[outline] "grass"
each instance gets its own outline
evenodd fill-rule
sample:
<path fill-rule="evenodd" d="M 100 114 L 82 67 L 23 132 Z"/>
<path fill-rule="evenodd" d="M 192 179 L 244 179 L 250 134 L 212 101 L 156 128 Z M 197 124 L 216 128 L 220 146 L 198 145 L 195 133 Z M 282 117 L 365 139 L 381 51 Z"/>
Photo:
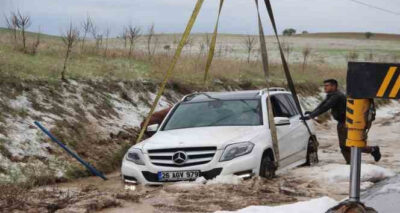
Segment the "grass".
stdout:
<path fill-rule="evenodd" d="M 67 168 L 65 175 L 67 179 L 75 179 L 85 177 L 89 177 L 91 174 L 86 168 L 81 165 L 77 165 L 73 164 Z"/>
<path fill-rule="evenodd" d="M 357 54 L 357 60 L 367 60 L 372 52 L 375 61 L 391 61 L 400 59 L 400 53 L 397 46 L 398 42 L 391 38 L 398 38 L 398 35 L 377 34 L 365 44 L 363 37 L 365 33 L 334 33 L 330 34 L 310 34 L 284 38 L 293 48 L 290 59 L 290 66 L 293 78 L 300 93 L 314 94 L 324 78 L 336 78 L 344 86 L 346 73 L 346 61 L 349 55 Z M 96 80 L 133 81 L 141 79 L 158 84 L 163 78 L 166 70 L 170 64 L 175 45 L 171 42 L 180 36 L 178 35 L 160 35 L 161 44 L 159 48 L 166 44 L 171 45 L 172 49 L 168 51 L 161 51 L 150 59 L 141 47 L 145 42 L 145 36 L 138 40 L 138 48 L 131 57 L 128 57 L 128 50 L 123 48 L 122 41 L 118 39 L 111 39 L 108 53 L 104 57 L 104 49 L 95 50 L 93 41 L 88 40 L 86 48 L 81 50 L 79 42 L 74 48 L 71 58 L 68 63 L 67 74 L 67 79 L 86 80 Z M 203 75 L 205 67 L 206 55 L 201 55 L 195 51 L 198 44 L 203 41 L 204 34 L 197 34 L 192 36 L 195 42 L 193 54 L 186 53 L 180 58 L 169 84 L 170 87 L 176 86 L 186 92 L 202 90 L 253 89 L 266 87 L 260 59 L 249 63 L 244 60 L 225 55 L 218 57 L 218 47 L 216 51 L 216 55 L 210 71 L 209 87 L 205 88 L 203 82 Z M 22 79 L 27 80 L 39 80 L 59 84 L 65 49 L 59 37 L 43 35 L 41 44 L 36 55 L 23 54 L 10 43 L 10 33 L 4 28 L 0 33 L 0 78 L 10 80 Z M 274 59 L 278 49 L 269 41 L 268 46 L 271 56 L 270 68 L 272 85 L 286 87 L 286 79 L 280 63 Z M 321 46 L 313 47 L 305 72 L 302 69 L 302 65 L 297 58 L 301 56 L 301 51 L 309 40 L 298 40 L 302 38 L 322 38 L 325 42 Z M 224 48 L 229 47 L 234 54 L 242 55 L 244 50 L 240 42 L 243 40 L 243 35 L 221 35 L 219 42 Z M 358 39 L 363 44 L 356 47 L 346 47 L 341 42 L 346 38 Z M 343 39 L 336 43 L 330 43 L 326 38 Z M 36 34 L 28 34 L 28 40 L 34 39 Z M 258 50 L 254 50 L 253 55 L 259 55 Z M 393 44 L 391 49 L 385 46 Z"/>
<path fill-rule="evenodd" d="M 126 143 L 122 145 L 122 146 L 111 152 L 94 163 L 95 167 L 100 171 L 104 173 L 107 173 L 112 172 L 121 167 L 122 160 L 125 154 L 132 145 L 132 144 L 124 142 Z M 69 179 L 73 179 L 90 176 L 91 174 L 86 168 L 81 165 L 71 164 L 73 165 L 69 166 L 66 172 L 66 177 Z"/>
<path fill-rule="evenodd" d="M 104 158 L 103 160 L 99 161 L 98 161 L 96 165 L 99 170 L 106 173 L 112 172 L 121 167 L 123 157 L 132 145 L 133 144 L 125 143 L 127 144 L 122 145 L 119 149 L 112 153 L 111 153 Z"/>
<path fill-rule="evenodd" d="M 0 167 L 0 173 L 5 174 L 7 174 L 7 170 L 1 166 Z"/>
<path fill-rule="evenodd" d="M 0 138 L 0 154 L 5 157 L 7 158 L 11 158 L 12 155 L 9 151 L 5 146 L 5 143 L 8 142 L 4 139 Z"/>
<path fill-rule="evenodd" d="M 2 77 L 37 80 L 55 80 L 59 79 L 63 60 L 63 55 L 57 54 L 61 50 L 42 50 L 45 51 L 54 51 L 55 54 L 46 54 L 46 52 L 40 52 L 35 56 L 24 54 L 2 44 L 0 47 L 0 73 Z M 146 73 L 148 69 L 148 66 L 142 62 L 135 63 L 135 60 L 106 58 L 99 56 L 96 57 L 77 54 L 70 59 L 68 67 L 67 76 L 73 79 L 94 79 L 98 78 L 115 79 L 136 79 L 139 73 Z"/>
<path fill-rule="evenodd" d="M 80 45 L 75 46 L 72 56 L 68 63 L 67 78 L 83 80 L 104 79 L 120 81 L 125 80 L 147 79 L 153 82 L 160 82 L 164 76 L 165 72 L 171 61 L 173 51 L 157 54 L 151 60 L 144 52 L 136 51 L 130 59 L 126 49 L 111 48 L 105 58 L 103 50 L 96 52 L 89 41 L 89 45 L 84 51 L 80 51 Z M 0 76 L 4 79 L 41 80 L 55 83 L 59 81 L 64 55 L 64 48 L 60 39 L 54 36 L 44 36 L 38 50 L 38 54 L 33 56 L 23 53 L 10 44 L 10 35 L 4 29 L 0 34 Z M 265 87 L 264 75 L 262 71 L 262 65 L 260 61 L 252 61 L 251 63 L 231 58 L 216 57 L 210 71 L 210 81 L 208 90 L 218 90 L 245 86 L 247 90 Z M 204 90 L 203 79 L 206 57 L 205 55 L 194 54 L 181 57 L 170 82 L 181 87 L 188 87 L 190 91 L 197 90 Z M 301 70 L 302 65 L 294 62 L 290 65 L 295 82 L 302 88 L 310 85 L 309 91 L 313 90 L 325 78 L 337 78 L 343 82 L 346 70 L 344 68 L 310 62 L 305 72 Z M 285 86 L 286 81 L 280 64 L 272 63 L 270 68 L 272 81 L 275 86 Z M 34 35 L 29 36 L 33 39 Z"/>
<path fill-rule="evenodd" d="M 35 166 L 30 166 L 28 167 L 24 167 L 22 170 L 23 174 L 26 176 L 29 181 L 22 182 L 18 183 L 20 185 L 28 189 L 39 186 L 41 186 L 53 184 L 59 181 L 59 177 L 58 179 L 55 173 L 57 172 L 54 169 L 50 168 L 42 169 L 44 168 L 35 168 Z"/>

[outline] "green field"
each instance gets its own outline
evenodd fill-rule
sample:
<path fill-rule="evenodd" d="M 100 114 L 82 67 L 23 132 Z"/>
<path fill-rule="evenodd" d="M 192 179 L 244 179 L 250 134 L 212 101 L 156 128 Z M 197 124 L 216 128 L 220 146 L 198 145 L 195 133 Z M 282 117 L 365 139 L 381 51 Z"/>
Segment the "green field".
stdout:
<path fill-rule="evenodd" d="M 337 78 L 340 82 L 344 82 L 347 60 L 387 62 L 396 62 L 400 57 L 400 40 L 398 35 L 391 35 L 379 34 L 370 39 L 363 38 L 363 34 L 357 33 L 313 34 L 281 38 L 285 46 L 289 47 L 290 51 L 286 52 L 295 81 L 301 88 L 309 88 L 313 90 L 319 86 L 321 81 L 326 78 Z M 146 36 L 142 36 L 135 44 L 133 54 L 128 57 L 128 47 L 124 46 L 123 40 L 115 38 L 109 40 L 107 46 L 104 41 L 97 49 L 93 40 L 86 41 L 86 46 L 82 49 L 80 41 L 75 45 L 68 63 L 67 72 L 67 79 L 102 79 L 119 81 L 143 79 L 149 81 L 159 82 L 163 76 L 171 60 L 179 35 L 175 34 L 164 34 L 156 35 L 155 54 L 150 57 L 147 53 L 147 46 Z M 31 80 L 59 81 L 65 54 L 65 47 L 60 37 L 41 35 L 41 41 L 36 55 L 28 54 L 20 50 L 22 43 L 14 44 L 11 32 L 5 29 L 0 29 L 0 75 L 3 79 L 14 80 L 18 79 Z M 247 54 L 244 43 L 245 35 L 235 35 L 223 34 L 218 37 L 215 59 L 211 69 L 211 89 L 216 85 L 240 85 L 246 88 L 259 88 L 265 86 L 261 64 L 258 43 L 251 52 L 250 63 L 246 62 Z M 203 75 L 206 58 L 206 48 L 201 48 L 205 41 L 205 34 L 196 34 L 191 37 L 191 44 L 186 46 L 171 81 L 195 90 L 203 89 Z M 285 86 L 285 81 L 274 37 L 267 37 L 272 82 L 276 86 Z M 303 53 L 304 48 L 309 48 L 311 52 L 303 71 Z M 28 49 L 35 40 L 38 34 L 28 32 Z"/>

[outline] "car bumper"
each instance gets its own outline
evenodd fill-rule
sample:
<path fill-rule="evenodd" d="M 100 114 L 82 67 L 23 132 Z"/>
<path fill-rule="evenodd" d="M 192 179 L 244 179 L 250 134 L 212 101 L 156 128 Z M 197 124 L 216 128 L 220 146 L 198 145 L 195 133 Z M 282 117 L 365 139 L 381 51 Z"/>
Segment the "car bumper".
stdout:
<path fill-rule="evenodd" d="M 126 183 L 135 183 L 143 184 L 156 185 L 164 183 L 158 180 L 158 172 L 163 171 L 177 171 L 198 170 L 200 171 L 200 175 L 206 179 L 212 179 L 219 175 L 231 175 L 233 174 L 244 177 L 249 177 L 255 174 L 258 174 L 260 163 L 260 159 L 258 159 L 256 155 L 250 153 L 250 154 L 233 159 L 229 161 L 219 162 L 223 150 L 218 150 L 212 161 L 206 164 L 178 168 L 174 167 L 170 167 L 156 166 L 151 163 L 147 155 L 145 155 L 145 165 L 138 165 L 132 162 L 128 161 L 124 159 L 122 164 L 121 171 L 123 179 Z"/>

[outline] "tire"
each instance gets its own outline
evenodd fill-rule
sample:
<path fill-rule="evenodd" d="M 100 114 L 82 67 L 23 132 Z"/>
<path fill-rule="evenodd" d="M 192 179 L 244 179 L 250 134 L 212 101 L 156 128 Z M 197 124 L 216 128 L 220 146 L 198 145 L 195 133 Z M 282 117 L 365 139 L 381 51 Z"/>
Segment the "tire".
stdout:
<path fill-rule="evenodd" d="M 276 168 L 275 163 L 271 158 L 272 157 L 268 154 L 263 157 L 260 168 L 260 176 L 269 179 L 271 179 L 275 177 Z"/>
<path fill-rule="evenodd" d="M 315 135 L 311 137 L 310 138 L 308 144 L 306 159 L 306 161 L 305 165 L 308 166 L 313 166 L 319 163 L 318 155 L 318 145 L 319 145 Z"/>

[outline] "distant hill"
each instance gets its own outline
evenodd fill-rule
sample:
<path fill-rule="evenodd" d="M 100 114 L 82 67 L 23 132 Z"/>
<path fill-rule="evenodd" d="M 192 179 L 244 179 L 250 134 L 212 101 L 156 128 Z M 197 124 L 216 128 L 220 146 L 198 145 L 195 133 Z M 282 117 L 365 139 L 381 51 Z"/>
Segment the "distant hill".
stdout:
<path fill-rule="evenodd" d="M 61 37 L 59 36 L 58 36 L 47 34 L 41 32 L 40 35 L 42 38 L 51 39 L 58 39 Z M 0 33 L 11 33 L 11 30 L 7 28 L 1 27 L 0 28 Z M 28 30 L 26 32 L 28 36 L 35 36 L 39 33 L 35 32 L 32 32 Z"/>
<path fill-rule="evenodd" d="M 329 38 L 356 39 L 366 39 L 365 34 L 366 33 L 352 32 L 336 32 L 334 33 L 319 33 L 299 34 L 294 36 L 299 37 L 312 37 L 325 38 Z M 400 42 L 400 34 L 394 34 L 376 33 L 372 33 L 375 35 L 369 39 L 380 40 L 399 40 Z"/>
<path fill-rule="evenodd" d="M 330 32 L 326 33 L 318 33 L 298 34 L 291 36 L 294 37 L 305 37 L 326 38 L 330 38 L 351 39 L 366 39 L 365 34 L 366 33 L 358 32 L 336 32 L 328 33 Z M 396 40 L 400 41 L 400 34 L 373 33 L 373 37 L 369 38 L 371 39 L 376 40 Z M 218 35 L 225 37 L 243 37 L 248 35 L 243 34 L 225 33 L 221 33 Z M 43 33 L 41 33 L 41 35 L 47 38 L 55 38 L 59 39 L 59 36 L 51 35 Z M 182 34 L 180 33 L 164 33 L 161 35 L 166 36 L 179 36 Z M 6 28 L 2 27 L 0 27 L 0 33 L 5 32 L 10 32 L 10 30 Z M 202 36 L 206 34 L 207 33 L 192 33 L 192 36 Z M 28 35 L 35 35 L 38 33 L 27 31 Z M 90 36 L 88 39 L 91 40 Z"/>

